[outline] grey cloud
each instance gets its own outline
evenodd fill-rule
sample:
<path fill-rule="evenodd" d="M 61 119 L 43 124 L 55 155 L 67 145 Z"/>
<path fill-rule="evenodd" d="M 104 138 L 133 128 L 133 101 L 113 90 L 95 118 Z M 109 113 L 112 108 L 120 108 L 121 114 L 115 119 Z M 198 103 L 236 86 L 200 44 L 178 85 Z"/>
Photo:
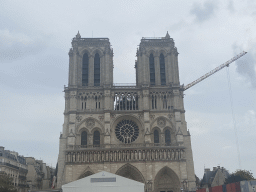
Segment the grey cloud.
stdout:
<path fill-rule="evenodd" d="M 42 51 L 45 47 L 45 45 L 42 40 L 38 38 L 34 38 L 18 33 L 12 33 L 5 29 L 6 30 L 0 30 L 0 45 L 1 43 L 0 50 L 0 61 L 3 62 L 10 62 L 14 60 L 19 59 L 25 56 L 36 54 Z"/>
<path fill-rule="evenodd" d="M 230 12 L 233 13 L 235 12 L 234 4 L 233 0 L 231 0 L 228 2 L 228 6 L 227 7 Z"/>
<path fill-rule="evenodd" d="M 237 59 L 236 63 L 237 69 L 236 67 L 237 72 L 246 78 L 251 84 L 253 88 L 256 88 L 256 52 L 256 45 L 253 45 L 251 49 L 247 50 L 247 54 L 238 60 Z M 237 53 L 239 48 L 237 47 L 239 46 L 235 45 L 233 47 L 234 52 Z"/>
<path fill-rule="evenodd" d="M 215 11 L 217 7 L 216 3 L 214 3 L 211 1 L 206 1 L 202 4 L 204 5 L 197 4 L 199 3 L 194 3 L 193 7 L 190 11 L 191 14 L 194 15 L 195 15 L 197 23 L 198 22 L 203 22 L 207 20 L 213 16 L 214 15 L 214 11 Z"/>

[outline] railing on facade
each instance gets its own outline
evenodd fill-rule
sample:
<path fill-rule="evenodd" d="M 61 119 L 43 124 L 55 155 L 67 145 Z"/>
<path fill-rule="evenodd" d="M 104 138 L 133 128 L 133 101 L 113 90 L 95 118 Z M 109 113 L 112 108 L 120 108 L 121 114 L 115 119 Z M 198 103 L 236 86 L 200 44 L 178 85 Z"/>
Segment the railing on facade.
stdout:
<path fill-rule="evenodd" d="M 5 165 L 9 167 L 16 168 L 14 169 L 19 169 L 19 167 L 11 164 L 9 163 L 4 162 L 0 162 L 0 165 Z"/>
<path fill-rule="evenodd" d="M 77 150 L 94 149 L 109 149 L 109 148 L 113 149 L 118 148 L 116 149 L 131 148 L 135 148 L 152 147 L 162 147 L 175 148 L 179 147 L 178 144 L 174 143 L 173 144 L 161 143 L 129 143 L 127 144 L 109 144 L 91 145 L 68 145 L 67 148 L 69 150 Z"/>
<path fill-rule="evenodd" d="M 19 167 L 19 171 L 25 173 L 29 172 L 28 171 L 28 169 L 26 169 Z"/>
<path fill-rule="evenodd" d="M 113 83 L 113 88 L 136 88 L 136 83 Z"/>
<path fill-rule="evenodd" d="M 24 180 L 26 180 L 26 176 L 19 175 L 19 179 Z"/>
<path fill-rule="evenodd" d="M 96 40 L 94 41 L 99 40 L 105 40 L 103 41 L 108 40 L 110 39 L 108 38 L 78 38 L 81 40 Z"/>
<path fill-rule="evenodd" d="M 166 39 L 163 37 L 142 37 L 142 39 Z"/>
<path fill-rule="evenodd" d="M 30 187 L 26 184 L 18 184 L 19 187 L 28 188 Z"/>
<path fill-rule="evenodd" d="M 172 148 L 139 148 L 135 149 L 129 148 L 117 149 L 119 148 L 111 149 L 105 149 L 89 151 L 88 150 L 76 151 L 66 151 L 65 159 L 66 163 L 96 163 L 111 162 L 144 161 L 180 161 L 185 160 L 186 155 L 185 154 L 185 148 L 183 147 L 174 147 Z"/>

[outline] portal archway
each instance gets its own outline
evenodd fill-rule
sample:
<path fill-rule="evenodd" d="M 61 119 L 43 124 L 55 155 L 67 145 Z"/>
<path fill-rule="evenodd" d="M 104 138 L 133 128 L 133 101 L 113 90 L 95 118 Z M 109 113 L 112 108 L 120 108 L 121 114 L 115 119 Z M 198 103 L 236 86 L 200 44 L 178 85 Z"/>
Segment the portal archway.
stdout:
<path fill-rule="evenodd" d="M 120 168 L 117 170 L 116 174 L 133 180 L 140 182 L 145 183 L 145 180 L 143 176 L 139 170 L 137 168 L 130 164 L 126 164 L 124 165 Z"/>
<path fill-rule="evenodd" d="M 157 174 L 154 181 L 154 192 L 180 192 L 180 182 L 178 177 L 176 173 L 168 167 L 166 166 L 160 170 Z"/>
<path fill-rule="evenodd" d="M 78 179 L 82 179 L 83 178 L 94 174 L 94 173 L 90 167 L 88 166 L 84 171 L 78 178 Z"/>

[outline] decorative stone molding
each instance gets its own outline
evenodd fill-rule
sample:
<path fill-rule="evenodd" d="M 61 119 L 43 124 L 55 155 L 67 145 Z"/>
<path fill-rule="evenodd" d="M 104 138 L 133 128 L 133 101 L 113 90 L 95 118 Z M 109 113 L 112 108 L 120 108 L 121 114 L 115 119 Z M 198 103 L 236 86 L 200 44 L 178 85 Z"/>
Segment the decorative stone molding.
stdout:
<path fill-rule="evenodd" d="M 98 120 L 103 121 L 104 120 L 104 116 L 102 115 L 101 115 L 97 117 L 100 119 Z"/>
<path fill-rule="evenodd" d="M 160 117 L 159 119 L 158 117 L 157 124 L 158 126 L 162 128 L 165 127 L 166 123 L 166 122 L 165 118 Z"/>
<path fill-rule="evenodd" d="M 143 113 L 139 113 L 138 115 L 139 119 L 143 119 Z"/>
<path fill-rule="evenodd" d="M 171 120 L 174 116 L 172 113 L 170 114 L 168 114 L 168 118 Z"/>
<path fill-rule="evenodd" d="M 79 123 L 82 119 L 82 116 L 77 115 L 76 118 L 76 119 Z"/>
<path fill-rule="evenodd" d="M 111 114 L 111 119 L 115 119 L 116 117 L 116 115 L 115 114 Z"/>
<path fill-rule="evenodd" d="M 66 163 L 82 163 L 87 164 L 92 163 L 113 162 L 126 162 L 131 161 L 129 162 L 136 161 L 178 161 L 185 160 L 185 153 L 184 149 L 118 149 L 112 150 L 114 149 L 110 150 L 98 150 L 90 151 L 86 150 L 80 151 L 74 151 L 66 152 L 65 159 Z"/>
<path fill-rule="evenodd" d="M 86 122 L 86 127 L 91 128 L 93 128 L 95 125 L 95 120 L 91 118 L 89 118 Z"/>
<path fill-rule="evenodd" d="M 153 120 L 155 117 L 155 115 L 150 115 L 150 119 Z"/>

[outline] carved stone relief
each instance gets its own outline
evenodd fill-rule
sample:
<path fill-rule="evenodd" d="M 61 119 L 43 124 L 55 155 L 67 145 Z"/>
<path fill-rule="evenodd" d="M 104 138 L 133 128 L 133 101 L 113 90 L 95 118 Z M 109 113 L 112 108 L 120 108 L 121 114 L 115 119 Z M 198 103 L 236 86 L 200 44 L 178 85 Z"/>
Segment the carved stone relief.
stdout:
<path fill-rule="evenodd" d="M 91 128 L 93 128 L 95 125 L 95 120 L 93 119 L 88 119 L 86 122 L 86 127 Z"/>
<path fill-rule="evenodd" d="M 166 125 L 166 120 L 163 118 L 158 118 L 157 123 L 158 126 L 162 128 Z"/>

